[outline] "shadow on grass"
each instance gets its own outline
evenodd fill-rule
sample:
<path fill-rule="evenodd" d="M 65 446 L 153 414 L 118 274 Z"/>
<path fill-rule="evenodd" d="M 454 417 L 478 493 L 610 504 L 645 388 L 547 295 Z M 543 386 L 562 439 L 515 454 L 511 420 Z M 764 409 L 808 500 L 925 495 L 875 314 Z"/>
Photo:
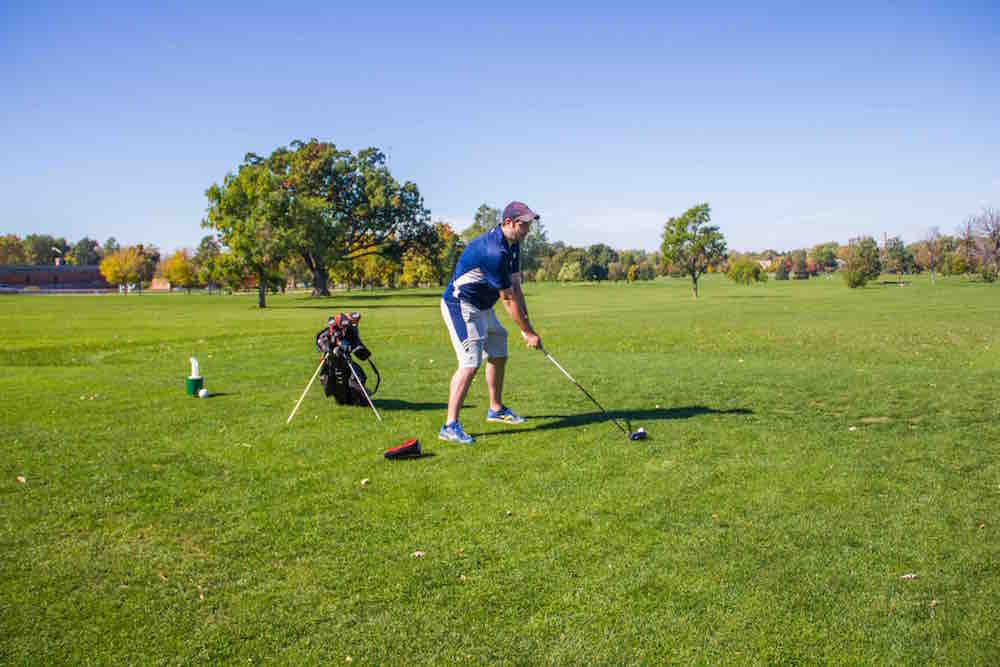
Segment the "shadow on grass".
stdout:
<path fill-rule="evenodd" d="M 672 408 L 637 410 L 613 410 L 608 412 L 611 417 L 624 422 L 633 429 L 652 422 L 691 418 L 703 415 L 746 415 L 753 414 L 752 410 L 741 408 L 719 410 L 704 406 L 685 406 Z M 474 436 L 483 435 L 496 436 L 528 431 L 542 431 L 555 429 L 570 428 L 608 421 L 608 416 L 601 412 L 590 412 L 573 415 L 525 415 L 526 419 L 540 420 L 545 419 L 552 419 L 556 421 L 539 425 L 532 428 L 521 428 L 498 432 L 469 433 Z"/>
<path fill-rule="evenodd" d="M 386 459 L 387 463 L 398 464 L 402 464 L 408 462 L 417 462 L 424 459 L 429 459 L 436 456 L 435 452 L 425 450 L 418 456 L 414 456 L 391 459 Z"/>
<path fill-rule="evenodd" d="M 395 399 L 383 399 L 373 398 L 373 403 L 379 408 L 386 410 L 409 410 L 416 411 L 447 410 L 447 403 L 439 402 L 412 402 Z M 465 407 L 475 407 L 466 405 Z"/>
<path fill-rule="evenodd" d="M 302 303 L 283 306 L 274 306 L 274 309 L 314 309 L 325 310 L 331 312 L 347 312 L 354 309 L 349 303 L 345 305 L 343 300 L 338 301 L 342 306 L 334 307 L 336 299 L 331 297 L 328 301 L 325 297 L 316 297 L 317 303 Z M 381 304 L 367 303 L 354 305 L 366 309 L 394 308 L 403 309 L 426 308 L 440 308 L 436 302 L 429 304 L 405 304 L 395 303 Z M 323 302 L 318 300 L 323 298 Z"/>
<path fill-rule="evenodd" d="M 725 299 L 792 299 L 791 295 L 781 294 L 749 294 L 747 295 L 722 295 L 714 298 Z"/>

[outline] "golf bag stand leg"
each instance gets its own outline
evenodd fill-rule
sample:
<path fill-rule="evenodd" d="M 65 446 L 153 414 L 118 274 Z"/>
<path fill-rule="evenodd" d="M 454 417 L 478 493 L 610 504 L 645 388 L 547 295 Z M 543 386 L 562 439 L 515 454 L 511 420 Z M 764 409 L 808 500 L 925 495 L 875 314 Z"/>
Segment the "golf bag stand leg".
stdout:
<path fill-rule="evenodd" d="M 313 375 L 285 423 L 289 424 L 295 415 L 302 401 L 305 397 L 326 361 L 328 355 L 324 354 L 316 370 Z"/>

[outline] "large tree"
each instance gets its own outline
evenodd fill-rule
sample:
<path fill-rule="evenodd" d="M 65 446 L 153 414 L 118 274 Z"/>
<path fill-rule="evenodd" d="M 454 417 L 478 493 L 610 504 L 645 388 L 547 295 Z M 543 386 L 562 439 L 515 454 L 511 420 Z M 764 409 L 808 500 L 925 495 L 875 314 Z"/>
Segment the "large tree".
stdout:
<path fill-rule="evenodd" d="M 313 139 L 308 142 L 293 141 L 288 148 L 278 148 L 267 159 L 250 154 L 248 162 L 268 169 L 278 180 L 284 190 L 288 204 L 284 226 L 288 231 L 293 250 L 299 254 L 313 275 L 313 295 L 329 296 L 329 267 L 373 255 L 398 263 L 409 249 L 432 247 L 436 239 L 418 187 L 412 182 L 399 183 L 390 173 L 383 153 L 374 147 L 363 149 L 355 155 L 332 144 Z"/>
<path fill-rule="evenodd" d="M 223 244 L 229 248 L 234 258 L 258 278 L 258 304 L 260 308 L 266 308 L 266 292 L 269 276 L 275 272 L 298 239 L 289 229 L 288 192 L 276 175 L 264 164 L 248 158 L 235 174 L 228 174 L 221 185 L 214 184 L 205 192 L 209 202 L 208 214 L 202 225 L 215 231 Z"/>
<path fill-rule="evenodd" d="M 710 224 L 710 207 L 706 202 L 690 208 L 680 216 L 671 218 L 665 223 L 661 250 L 665 260 L 679 269 L 683 275 L 691 276 L 694 299 L 698 297 L 698 279 L 707 271 L 709 266 L 722 260 L 726 253 L 726 242 L 718 227 Z"/>

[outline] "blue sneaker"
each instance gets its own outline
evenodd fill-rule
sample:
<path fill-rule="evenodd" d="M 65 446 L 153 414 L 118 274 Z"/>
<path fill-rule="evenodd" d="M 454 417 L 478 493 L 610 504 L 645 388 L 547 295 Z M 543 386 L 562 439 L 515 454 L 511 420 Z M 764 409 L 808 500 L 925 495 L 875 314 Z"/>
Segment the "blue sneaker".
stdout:
<path fill-rule="evenodd" d="M 519 416 L 506 406 L 503 406 L 501 410 L 495 411 L 491 409 L 488 409 L 487 420 L 489 422 L 497 422 L 511 424 L 521 424 L 525 422 L 525 419 Z"/>
<path fill-rule="evenodd" d="M 474 438 L 466 433 L 459 422 L 455 421 L 450 424 L 445 424 L 441 429 L 439 433 L 439 439 L 442 440 L 456 442 L 464 444 L 474 444 Z"/>

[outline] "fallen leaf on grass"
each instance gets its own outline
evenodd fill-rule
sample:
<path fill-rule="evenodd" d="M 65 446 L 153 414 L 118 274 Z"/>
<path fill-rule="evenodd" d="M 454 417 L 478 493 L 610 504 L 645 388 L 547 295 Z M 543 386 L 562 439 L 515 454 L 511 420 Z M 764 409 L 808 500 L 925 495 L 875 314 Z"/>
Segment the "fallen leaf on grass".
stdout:
<path fill-rule="evenodd" d="M 414 552 L 410 555 L 414 558 L 421 558 L 425 556 L 425 552 L 420 550 L 418 550 Z"/>
<path fill-rule="evenodd" d="M 20 475 L 16 477 L 17 481 L 22 484 L 26 484 L 26 479 L 24 476 L 20 476 Z"/>
<path fill-rule="evenodd" d="M 918 575 L 914 573 L 909 573 L 901 576 L 901 579 L 906 581 L 913 580 L 919 577 L 918 576 Z"/>
<path fill-rule="evenodd" d="M 168 578 L 161 572 L 157 572 L 158 577 L 164 582 L 168 582 Z"/>

